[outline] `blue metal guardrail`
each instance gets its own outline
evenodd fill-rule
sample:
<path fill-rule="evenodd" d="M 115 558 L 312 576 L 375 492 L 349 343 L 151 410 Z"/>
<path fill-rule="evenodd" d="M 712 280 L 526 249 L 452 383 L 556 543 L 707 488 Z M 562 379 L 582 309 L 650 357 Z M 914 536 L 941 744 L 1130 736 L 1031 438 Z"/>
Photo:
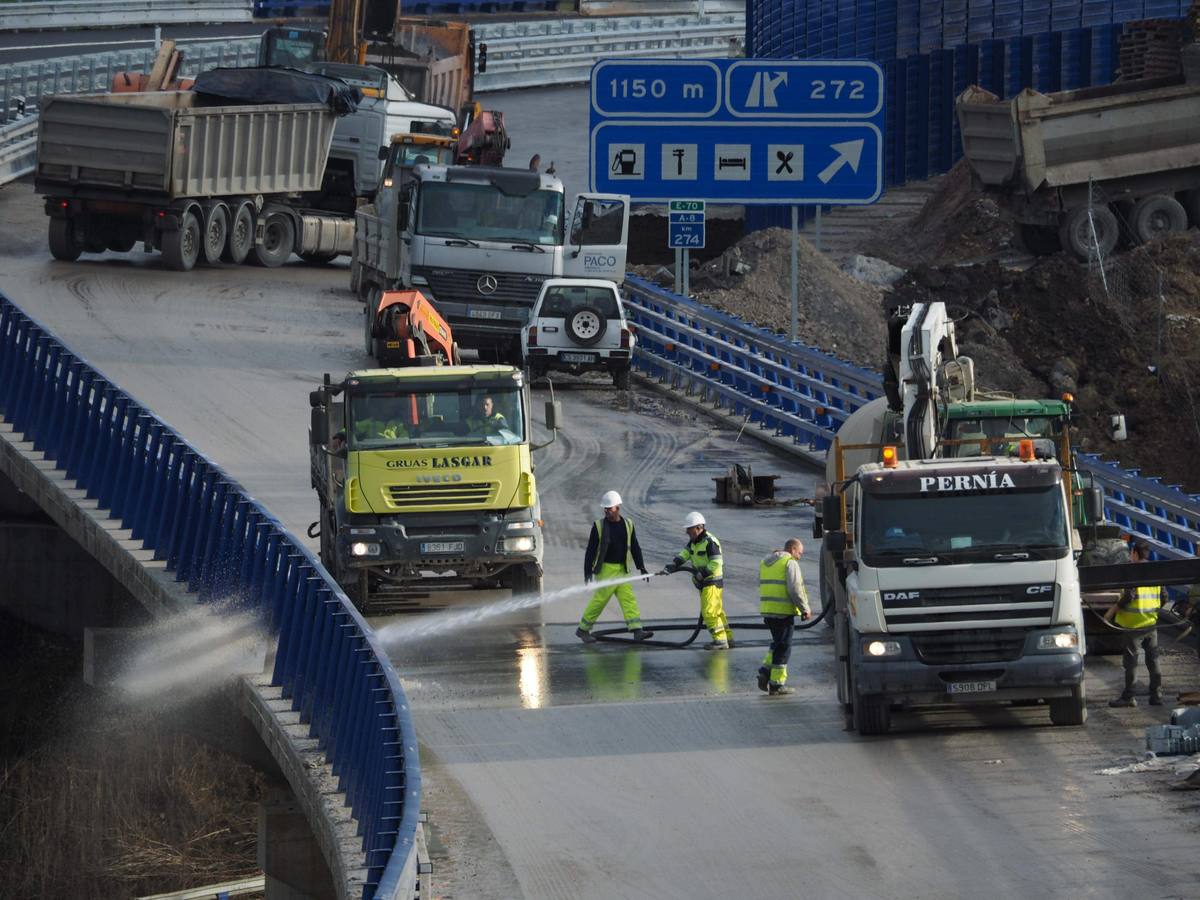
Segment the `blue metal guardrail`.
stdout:
<path fill-rule="evenodd" d="M 415 847 L 419 821 L 420 771 L 416 737 L 399 677 L 368 625 L 310 551 L 240 485 L 0 293 L 0 415 L 91 497 L 171 570 L 202 603 L 231 596 L 256 609 L 278 641 L 272 682 L 300 713 L 327 758 L 357 822 L 368 864 L 363 900 L 388 900 L 411 897 L 414 886 L 398 883 Z"/>
<path fill-rule="evenodd" d="M 841 423 L 862 405 L 883 394 L 880 374 L 857 366 L 671 292 L 630 274 L 626 280 L 628 313 L 638 329 L 633 365 L 643 374 L 741 416 L 777 437 L 787 439 L 806 455 L 827 451 Z M 1080 454 L 1076 465 L 1104 490 L 1107 519 L 1147 539 L 1161 558 L 1195 557 L 1200 549 L 1200 494 L 1190 494 L 1089 454 Z"/>

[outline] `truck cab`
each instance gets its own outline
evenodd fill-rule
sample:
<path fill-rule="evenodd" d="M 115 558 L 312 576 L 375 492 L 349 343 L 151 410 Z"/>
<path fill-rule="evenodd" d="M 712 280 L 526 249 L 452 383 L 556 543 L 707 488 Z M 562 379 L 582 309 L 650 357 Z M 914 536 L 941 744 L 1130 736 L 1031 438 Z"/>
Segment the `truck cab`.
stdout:
<path fill-rule="evenodd" d="M 432 165 L 414 167 L 411 180 L 381 191 L 374 205 L 357 211 L 352 284 L 369 308 L 372 291 L 415 288 L 430 298 L 451 325 L 461 346 L 478 349 L 491 359 L 520 363 L 520 335 L 545 280 L 557 277 L 590 278 L 624 283 L 630 200 L 625 195 L 581 194 L 568 221 L 562 182 L 552 176 L 520 169 Z"/>
<path fill-rule="evenodd" d="M 543 542 L 540 507 L 531 463 L 529 393 L 520 371 L 504 366 L 460 366 L 451 365 L 353 371 L 339 384 L 327 380 L 310 398 L 313 411 L 310 441 L 313 485 L 319 495 L 320 556 L 325 565 L 360 608 L 375 613 L 400 610 L 414 603 L 414 592 L 440 588 L 509 587 L 514 593 L 541 591 Z"/>
<path fill-rule="evenodd" d="M 899 461 L 894 447 L 883 448 L 884 462 L 864 464 L 823 501 L 823 551 L 834 563 L 828 575 L 833 604 L 838 697 L 861 735 L 887 732 L 893 708 L 1014 701 L 1045 701 L 1055 725 L 1083 724 L 1087 717 L 1082 673 L 1085 642 L 1074 536 L 1067 498 L 1069 483 L 1057 461 L 1035 458 L 1031 441 L 1026 440 L 1020 458 L 983 456 L 961 459 Z M 833 454 L 842 461 L 840 444 Z"/>

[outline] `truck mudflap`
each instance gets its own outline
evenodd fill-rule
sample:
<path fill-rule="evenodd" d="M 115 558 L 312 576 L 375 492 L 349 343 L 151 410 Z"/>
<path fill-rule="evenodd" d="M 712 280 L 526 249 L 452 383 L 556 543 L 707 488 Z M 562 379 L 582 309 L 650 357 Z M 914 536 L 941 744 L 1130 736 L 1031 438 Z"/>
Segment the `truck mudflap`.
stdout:
<path fill-rule="evenodd" d="M 1083 657 L 1078 647 L 1066 649 L 1039 649 L 1039 643 L 1045 638 L 1052 644 L 1057 634 L 1074 634 L 1073 627 L 1029 628 L 1022 644 L 1011 651 L 975 661 L 964 659 L 931 659 L 920 651 L 911 634 L 859 634 L 854 636 L 850 650 L 856 695 L 882 695 L 892 704 L 911 706 L 988 703 L 1001 701 L 1046 699 L 1070 697 L 1083 682 L 1084 668 Z M 863 650 L 874 642 L 886 644 L 890 655 L 873 657 Z"/>

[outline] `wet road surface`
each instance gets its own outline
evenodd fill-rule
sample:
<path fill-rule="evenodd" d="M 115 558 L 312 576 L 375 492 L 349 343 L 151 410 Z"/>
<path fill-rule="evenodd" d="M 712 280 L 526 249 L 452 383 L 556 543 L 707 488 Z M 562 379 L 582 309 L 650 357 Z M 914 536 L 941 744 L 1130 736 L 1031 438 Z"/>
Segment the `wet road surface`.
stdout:
<path fill-rule="evenodd" d="M 425 761 L 426 803 L 436 854 L 435 886 L 444 896 L 561 898 L 640 897 L 1070 897 L 1194 897 L 1196 809 L 1149 776 L 1096 774 L 1138 753 L 1145 725 L 1165 719 L 1162 711 L 1106 709 L 1121 674 L 1111 659 L 1088 661 L 1092 721 L 1085 729 L 1052 728 L 1044 709 L 1001 709 L 982 716 L 963 710 L 899 718 L 894 735 L 864 741 L 846 732 L 831 686 L 825 627 L 799 635 L 791 669 L 796 696 L 768 700 L 753 687 L 762 633 L 734 632 L 744 643 L 728 653 L 582 645 L 572 636 L 583 596 L 539 611 L 397 650 L 394 657 L 412 701 Z M 307 392 L 325 370 L 336 374 L 360 365 L 360 314 L 347 289 L 347 269 L 218 267 L 182 276 L 137 253 L 56 264 L 45 250 L 45 220 L 27 185 L 0 191 L 0 289 L 213 457 L 300 535 L 316 513 L 307 473 Z M 706 513 L 728 556 L 727 608 L 734 618 L 754 618 L 756 559 L 788 535 L 809 533 L 806 507 L 754 510 L 713 507 L 711 478 L 735 460 L 779 476 L 784 498 L 811 494 L 811 472 L 638 389 L 625 399 L 600 381 L 562 386 L 568 431 L 536 457 L 548 534 L 547 589 L 580 581 L 584 541 L 602 490 L 621 491 L 653 569 L 683 544 L 681 517 L 692 507 Z M 698 602 L 684 575 L 637 586 L 645 618 L 691 621 Z M 1194 660 L 1168 656 L 1167 688 L 1194 683 Z M 614 600 L 604 621 L 620 617 Z"/>

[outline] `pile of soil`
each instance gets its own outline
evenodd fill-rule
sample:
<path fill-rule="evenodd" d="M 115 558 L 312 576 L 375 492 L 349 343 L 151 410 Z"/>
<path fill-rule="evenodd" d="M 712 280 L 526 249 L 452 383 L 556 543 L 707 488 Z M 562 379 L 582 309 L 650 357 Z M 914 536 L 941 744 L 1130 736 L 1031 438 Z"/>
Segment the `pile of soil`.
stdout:
<path fill-rule="evenodd" d="M 1107 274 L 1108 292 L 1096 274 L 1062 254 L 1045 258 L 1024 272 L 1006 269 L 994 262 L 976 266 L 918 266 L 895 286 L 888 303 L 944 301 L 958 324 L 959 351 L 974 358 L 980 387 L 1013 392 L 1016 396 L 1057 396 L 1067 390 L 1076 397 L 1075 446 L 1184 486 L 1188 491 L 1200 491 L 1200 467 L 1194 463 L 1200 453 L 1200 239 L 1191 233 L 1137 249 L 1115 259 Z M 1109 437 L 1109 417 L 1117 412 L 1125 415 L 1129 441 L 1118 444 Z"/>
<path fill-rule="evenodd" d="M 878 369 L 885 351 L 886 330 L 880 304 L 881 292 L 877 287 L 860 282 L 841 271 L 829 258 L 800 237 L 798 259 L 798 339 L 860 365 Z M 692 296 L 701 302 L 782 334 L 789 333 L 791 320 L 791 231 L 779 227 L 748 234 L 721 256 L 702 265 L 691 274 Z M 638 273 L 669 285 L 669 272 L 664 282 L 662 271 L 648 266 Z"/>
<path fill-rule="evenodd" d="M 873 254 L 906 268 L 922 264 L 942 265 L 984 260 L 1015 251 L 1024 252 L 1014 241 L 1014 227 L 1010 219 L 993 198 L 972 189 L 970 171 L 965 160 L 960 160 L 945 176 L 915 219 L 893 224 L 872 247 Z"/>

